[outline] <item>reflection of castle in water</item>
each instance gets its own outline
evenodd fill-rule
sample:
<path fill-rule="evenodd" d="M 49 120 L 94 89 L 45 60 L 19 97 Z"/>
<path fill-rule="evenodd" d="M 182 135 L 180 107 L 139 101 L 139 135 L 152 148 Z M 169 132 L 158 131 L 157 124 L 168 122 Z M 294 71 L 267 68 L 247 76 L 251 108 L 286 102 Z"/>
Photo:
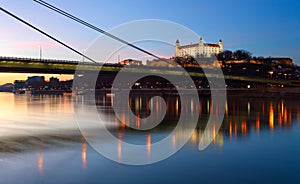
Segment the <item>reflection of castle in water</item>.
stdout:
<path fill-rule="evenodd" d="M 268 130 L 272 131 L 276 128 L 286 128 L 291 127 L 293 123 L 293 119 L 300 120 L 300 108 L 298 108 L 296 103 L 292 101 L 288 101 L 283 99 L 278 100 L 268 99 L 248 99 L 242 100 L 237 102 L 229 99 L 226 105 L 226 116 L 223 122 L 223 131 L 228 132 L 230 137 L 239 135 L 240 134 L 244 135 L 252 130 L 256 130 L 258 132 L 261 130 Z"/>
<path fill-rule="evenodd" d="M 252 132 L 258 133 L 261 131 L 273 131 L 280 128 L 291 128 L 294 120 L 300 121 L 300 108 L 298 108 L 296 103 L 290 100 L 279 99 L 257 98 L 244 99 L 244 98 L 235 99 L 229 98 L 226 103 L 224 121 L 218 133 L 215 129 L 211 128 L 210 132 L 215 138 L 214 143 L 223 146 L 223 138 L 227 137 L 231 139 L 235 137 L 243 137 Z M 189 113 L 192 117 L 197 110 L 200 116 L 197 128 L 191 138 L 191 141 L 195 143 L 198 142 L 202 135 L 210 113 L 218 112 L 220 109 L 213 104 L 209 98 L 200 98 L 199 106 L 195 105 L 193 97 L 182 105 L 180 102 L 180 98 L 176 96 L 166 96 L 164 97 L 167 107 L 167 112 L 163 122 L 154 130 L 157 131 L 172 130 L 176 125 L 181 113 Z M 136 114 L 137 118 L 134 122 L 126 118 L 126 113 L 122 114 L 122 118 L 120 121 L 121 128 L 126 130 L 125 122 L 139 127 L 139 122 L 140 118 L 147 117 L 152 111 L 161 112 L 161 108 L 162 104 L 158 102 L 151 102 L 150 100 L 151 96 L 131 96 L 129 102 L 132 112 Z M 97 104 L 101 106 L 111 107 L 111 101 L 114 100 L 114 96 L 108 96 L 105 95 L 97 97 Z M 113 111 L 110 107 L 110 110 L 106 110 L 105 113 L 108 114 L 113 115 Z M 179 134 L 174 138 L 174 142 L 180 138 Z M 150 107 L 148 103 L 152 103 Z M 184 137 L 187 135 L 181 135 Z"/>
<path fill-rule="evenodd" d="M 216 127 L 212 126 L 207 132 L 215 138 L 212 143 L 221 147 L 223 146 L 224 139 L 232 139 L 244 137 L 252 133 L 259 133 L 262 131 L 276 131 L 276 129 L 285 128 L 291 128 L 293 123 L 300 122 L 300 109 L 295 101 L 280 99 L 262 99 L 258 98 L 248 99 L 234 99 L 228 98 L 225 108 L 225 115 L 221 129 L 217 131 Z M 166 96 L 165 98 L 167 102 L 167 114 L 162 124 L 152 131 L 146 131 L 144 137 L 142 134 L 139 138 L 146 146 L 148 156 L 151 157 L 151 147 L 155 140 L 155 134 L 158 132 L 162 132 L 166 131 L 168 133 L 173 129 L 181 113 L 191 113 L 197 111 L 201 112 L 197 128 L 193 132 L 190 141 L 193 145 L 198 145 L 199 141 L 202 137 L 204 132 L 205 124 L 210 113 L 214 113 L 221 109 L 210 103 L 211 102 L 209 98 L 200 98 L 200 102 L 199 106 L 194 105 L 196 104 L 192 98 L 181 106 L 179 97 L 171 96 L 173 97 Z M 138 124 L 139 119 L 147 116 L 152 111 L 160 112 L 161 104 L 156 102 L 149 101 L 150 96 L 131 96 L 130 103 L 132 110 L 137 116 L 137 122 L 132 122 L 130 123 Z M 119 120 L 119 128 L 116 135 L 119 140 L 117 147 L 117 154 L 119 159 L 122 159 L 122 142 L 126 137 L 126 133 L 130 132 L 126 127 L 123 120 Z M 87 144 L 83 137 L 76 141 L 81 142 L 81 164 L 83 168 L 87 168 Z M 183 130 L 178 134 L 172 135 L 171 144 L 174 149 L 177 147 L 179 142 L 189 134 L 189 130 Z M 103 95 L 105 96 L 97 96 L 97 102 L 98 106 L 111 107 L 111 103 L 114 98 L 115 97 Z M 39 173 L 42 174 L 45 160 L 45 156 L 43 153 L 43 149 L 41 146 L 37 161 L 37 168 Z M 114 116 L 112 108 L 103 108 L 107 116 Z M 91 103 L 87 100 L 82 100 L 86 97 L 82 96 L 81 101 L 75 102 L 76 103 Z M 184 109 L 188 106 L 191 111 Z M 153 103 L 150 108 L 149 103 Z M 126 115 L 125 113 L 124 113 L 124 120 Z"/>

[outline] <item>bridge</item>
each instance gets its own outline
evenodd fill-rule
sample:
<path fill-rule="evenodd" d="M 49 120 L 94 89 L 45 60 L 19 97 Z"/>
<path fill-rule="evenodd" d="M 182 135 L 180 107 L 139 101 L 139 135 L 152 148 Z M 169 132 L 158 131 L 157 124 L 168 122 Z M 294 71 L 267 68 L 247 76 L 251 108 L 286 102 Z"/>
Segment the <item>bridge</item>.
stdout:
<path fill-rule="evenodd" d="M 87 66 L 87 69 L 96 70 L 100 65 L 95 64 L 88 62 L 83 62 L 67 60 L 45 59 L 28 58 L 12 57 L 1 57 L 0 55 L 0 72 L 15 73 L 32 73 L 53 74 L 74 74 L 75 71 L 79 63 Z"/>
<path fill-rule="evenodd" d="M 11 57 L 0 57 L 0 72 L 5 73 L 30 73 L 53 74 L 74 74 L 78 66 L 80 65 L 80 71 L 93 72 L 99 72 L 101 69 L 101 73 L 112 75 L 114 75 L 122 69 L 122 65 L 116 64 L 112 64 L 96 63 L 76 61 L 66 60 L 44 59 L 29 58 Z M 284 85 L 285 86 L 300 87 L 300 80 L 281 80 L 269 78 L 263 78 L 251 76 L 224 75 L 226 82 L 246 82 L 264 84 Z M 137 66 L 133 67 L 126 68 L 129 75 L 136 73 L 149 73 L 154 75 L 157 74 L 162 73 L 179 76 L 183 74 L 180 70 L 176 70 L 176 68 L 158 67 L 141 66 Z M 191 77 L 195 79 L 202 79 L 208 77 L 223 77 L 221 76 L 208 76 L 211 74 L 205 74 L 199 70 L 189 69 L 188 72 Z"/>

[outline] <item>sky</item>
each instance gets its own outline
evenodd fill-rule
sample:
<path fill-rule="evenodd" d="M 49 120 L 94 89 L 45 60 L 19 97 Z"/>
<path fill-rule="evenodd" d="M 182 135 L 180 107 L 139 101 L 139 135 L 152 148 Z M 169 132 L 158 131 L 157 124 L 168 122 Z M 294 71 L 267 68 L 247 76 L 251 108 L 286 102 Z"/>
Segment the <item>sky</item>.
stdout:
<path fill-rule="evenodd" d="M 93 1 L 79 0 L 47 0 L 47 2 L 56 6 L 96 26 L 105 30 L 109 30 L 127 22 L 144 19 L 158 19 L 172 21 L 187 27 L 202 37 L 206 42 L 213 43 L 217 43 L 219 39 L 223 39 L 223 46 L 225 50 L 233 50 L 242 49 L 250 51 L 255 56 L 260 56 L 289 57 L 293 59 L 294 63 L 300 65 L 300 2 L 296 0 L 193 0 L 186 1 L 180 0 L 167 1 L 155 0 L 150 1 L 146 0 L 132 0 L 128 1 L 120 0 L 97 0 Z M 100 34 L 45 8 L 31 0 L 0 0 L 0 6 L 47 32 L 78 50 L 83 52 Z M 0 34 L 0 56 L 33 57 L 38 58 L 40 53 L 40 46 L 42 49 L 42 58 L 69 59 L 81 60 L 82 58 L 55 42 L 28 27 L 5 14 L 0 11 L 0 21 L 1 25 Z M 0 84 L 9 79 L 2 79 L 14 74 L 0 74 Z M 172 55 L 173 50 L 171 49 L 170 53 L 164 53 L 164 55 Z M 198 40 L 190 40 L 188 44 L 191 42 L 198 42 Z"/>

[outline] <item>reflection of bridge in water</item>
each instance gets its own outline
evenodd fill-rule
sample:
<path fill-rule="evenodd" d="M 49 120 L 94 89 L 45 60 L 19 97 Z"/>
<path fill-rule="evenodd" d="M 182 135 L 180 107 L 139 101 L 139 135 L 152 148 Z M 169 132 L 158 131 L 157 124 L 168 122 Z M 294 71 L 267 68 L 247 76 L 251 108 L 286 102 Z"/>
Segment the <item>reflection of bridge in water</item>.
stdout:
<path fill-rule="evenodd" d="M 97 64 L 89 62 L 85 62 L 66 60 L 44 59 L 25 58 L 9 57 L 0 57 L 0 72 L 15 73 L 31 73 L 54 74 L 74 74 L 78 66 L 80 65 L 80 71 L 85 72 L 96 72 L 100 71 L 106 74 L 110 74 L 114 75 L 122 69 L 122 65 L 118 64 L 105 64 L 101 63 Z M 282 80 L 266 78 L 261 78 L 254 76 L 247 76 L 229 75 L 225 76 L 226 83 L 231 82 L 244 82 L 254 84 L 264 84 L 262 85 L 271 84 L 289 86 L 300 86 L 300 82 L 293 80 Z M 168 75 L 173 75 L 178 76 L 183 75 L 181 71 L 175 68 L 159 67 L 153 67 L 142 65 L 144 66 L 131 66 L 124 68 L 128 73 L 130 75 L 136 73 L 148 73 L 153 75 L 158 74 L 164 73 Z M 198 68 L 186 68 L 190 76 L 194 79 L 202 79 L 208 77 L 214 77 L 218 78 L 224 76 L 219 76 L 214 74 L 213 69 L 211 74 L 209 73 L 204 74 L 202 70 Z"/>

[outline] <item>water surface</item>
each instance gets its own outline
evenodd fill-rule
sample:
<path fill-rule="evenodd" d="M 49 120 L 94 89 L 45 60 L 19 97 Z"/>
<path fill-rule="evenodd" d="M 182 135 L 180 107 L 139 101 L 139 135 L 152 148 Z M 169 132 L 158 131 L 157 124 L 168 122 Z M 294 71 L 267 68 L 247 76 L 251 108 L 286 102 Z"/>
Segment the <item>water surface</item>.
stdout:
<path fill-rule="evenodd" d="M 87 113 L 93 103 L 84 96 L 59 96 L 43 95 L 39 96 L 21 95 L 15 95 L 8 93 L 0 93 L 0 175 L 1 183 L 154 183 L 300 183 L 299 171 L 300 157 L 300 109 L 297 101 L 293 100 L 262 98 L 228 98 L 224 119 L 220 132 L 215 132 L 212 128 L 211 133 L 218 135 L 213 142 L 205 151 L 198 151 L 198 144 L 209 113 L 214 111 L 209 99 L 205 98 L 200 98 L 200 106 L 191 108 L 200 112 L 200 119 L 197 127 L 188 143 L 178 152 L 164 161 L 144 166 L 130 166 L 110 161 L 99 154 L 90 147 L 80 133 L 74 119 L 74 103 L 82 106 L 82 113 Z M 138 132 L 123 126 L 122 121 L 117 120 L 111 108 L 111 98 L 104 95 L 97 98 L 98 111 L 102 113 L 104 119 L 112 125 L 110 129 L 118 138 L 132 143 L 149 145 L 149 156 L 151 156 L 151 143 L 158 141 L 169 134 L 173 129 L 180 115 L 185 110 L 180 105 L 177 97 L 166 97 L 168 109 L 167 115 L 161 125 L 152 131 Z M 136 96 L 131 98 L 131 105 L 133 112 L 142 118 L 147 116 L 150 112 L 147 103 L 149 96 Z M 173 141 L 174 146 L 180 137 L 176 137 Z M 159 104 L 154 109 L 159 111 Z M 122 160 L 122 150 L 119 154 Z"/>

